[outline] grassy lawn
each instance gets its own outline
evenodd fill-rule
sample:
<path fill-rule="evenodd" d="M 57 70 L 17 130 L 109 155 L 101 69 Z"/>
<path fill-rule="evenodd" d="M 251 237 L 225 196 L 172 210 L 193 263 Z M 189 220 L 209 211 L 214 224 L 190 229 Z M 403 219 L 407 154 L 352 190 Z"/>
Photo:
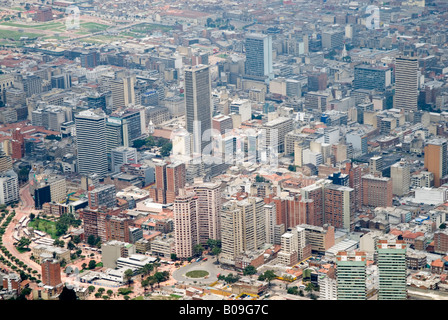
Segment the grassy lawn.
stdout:
<path fill-rule="evenodd" d="M 89 32 L 95 32 L 102 31 L 110 27 L 109 25 L 99 24 L 101 23 L 89 22 L 81 22 L 80 27 L 81 25 L 81 29 L 87 30 Z"/>
<path fill-rule="evenodd" d="M 137 297 L 136 297 L 130 300 L 144 300 L 144 297 L 143 296 L 139 296 Z"/>
<path fill-rule="evenodd" d="M 29 24 L 25 24 L 13 22 L 2 22 L 1 25 L 11 26 L 15 27 L 26 28 L 31 28 L 40 30 L 61 31 L 65 31 L 66 25 L 60 22 L 49 22 L 42 24 L 32 24 L 34 23 Z"/>
<path fill-rule="evenodd" d="M 186 275 L 187 277 L 192 278 L 202 278 L 210 274 L 207 271 L 203 270 L 192 270 L 194 271 L 187 272 Z"/>
<path fill-rule="evenodd" d="M 29 227 L 31 227 L 37 230 L 42 231 L 48 234 L 54 239 L 59 239 L 56 235 L 56 224 L 55 222 L 43 219 L 38 218 L 29 223 Z"/>
<path fill-rule="evenodd" d="M 41 34 L 34 33 L 22 32 L 11 30 L 0 30 L 0 39 L 11 39 L 16 41 L 20 39 L 22 37 L 27 37 L 32 38 L 41 36 Z"/>
<path fill-rule="evenodd" d="M 143 23 L 133 27 L 131 30 L 132 32 L 143 33 L 150 33 L 153 31 L 159 30 L 163 32 L 167 32 L 173 29 L 173 27 L 169 26 L 162 25 L 156 24 Z"/>

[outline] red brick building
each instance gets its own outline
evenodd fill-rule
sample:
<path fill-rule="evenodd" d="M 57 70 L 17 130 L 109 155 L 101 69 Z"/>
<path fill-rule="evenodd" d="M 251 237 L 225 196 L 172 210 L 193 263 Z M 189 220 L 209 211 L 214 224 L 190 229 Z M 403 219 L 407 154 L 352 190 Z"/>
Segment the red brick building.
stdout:
<path fill-rule="evenodd" d="M 62 284 L 60 263 L 56 260 L 52 259 L 45 259 L 42 263 L 41 265 L 42 269 L 42 283 L 49 286 L 56 287 L 61 284 Z"/>
<path fill-rule="evenodd" d="M 392 181 L 390 178 L 382 177 L 376 177 L 370 174 L 362 177 L 362 183 L 363 205 L 367 206 L 380 207 L 391 207 L 393 198 L 392 185 Z"/>

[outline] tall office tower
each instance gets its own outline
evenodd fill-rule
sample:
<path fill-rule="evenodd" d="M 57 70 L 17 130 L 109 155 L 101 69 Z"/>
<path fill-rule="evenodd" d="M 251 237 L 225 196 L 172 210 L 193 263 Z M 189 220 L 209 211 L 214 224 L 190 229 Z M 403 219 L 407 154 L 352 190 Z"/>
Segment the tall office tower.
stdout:
<path fill-rule="evenodd" d="M 325 223 L 333 226 L 336 228 L 342 228 L 348 231 L 354 231 L 354 223 L 355 213 L 354 208 L 353 189 L 349 187 L 330 184 L 325 186 L 324 191 L 324 196 L 325 202 L 324 206 L 325 218 Z"/>
<path fill-rule="evenodd" d="M 107 174 L 108 166 L 106 148 L 106 123 L 104 114 L 96 114 L 90 110 L 86 110 L 75 115 L 76 137 L 76 141 L 78 157 L 78 173 L 86 175 L 95 173 L 102 177 L 103 177 Z"/>
<path fill-rule="evenodd" d="M 361 207 L 362 203 L 362 180 L 361 178 L 362 174 L 362 170 L 361 166 L 354 164 L 350 162 L 345 163 L 345 167 L 341 169 L 341 172 L 349 175 L 349 187 L 354 189 L 354 196 L 353 194 L 354 201 L 354 209 L 356 213 Z"/>
<path fill-rule="evenodd" d="M 440 187 L 441 183 L 440 182 L 441 178 L 442 178 L 448 174 L 448 140 L 441 138 L 437 138 L 429 141 L 424 148 L 424 167 L 430 172 L 434 174 L 434 187 Z"/>
<path fill-rule="evenodd" d="M 323 72 L 312 72 L 308 74 L 307 78 L 308 87 L 308 91 L 324 91 L 327 87 L 328 78 L 327 73 Z"/>
<path fill-rule="evenodd" d="M 363 89 L 370 90 L 385 91 L 391 84 L 392 75 L 392 71 L 390 67 L 379 66 L 375 66 L 360 64 L 362 65 L 355 66 L 354 71 L 355 72 L 353 85 L 355 89 Z"/>
<path fill-rule="evenodd" d="M 216 183 L 201 183 L 192 187 L 197 196 L 198 202 L 197 216 L 199 243 L 206 244 L 208 239 L 221 240 L 221 223 L 220 219 L 221 201 L 220 185 Z"/>
<path fill-rule="evenodd" d="M 114 111 L 120 108 L 126 107 L 132 104 L 136 104 L 134 87 L 136 80 L 136 75 L 129 75 L 119 72 L 117 72 L 114 79 L 109 80 L 108 85 L 112 98 L 112 110 Z"/>
<path fill-rule="evenodd" d="M 285 138 L 286 134 L 292 131 L 294 126 L 292 118 L 282 117 L 277 117 L 279 118 L 266 122 L 263 126 L 264 131 L 265 129 L 266 135 L 265 147 L 269 151 L 271 147 L 274 153 L 284 154 L 285 150 Z"/>
<path fill-rule="evenodd" d="M 118 216 L 122 210 L 119 208 L 111 209 L 107 209 L 103 208 L 93 209 L 89 208 L 79 209 L 79 218 L 83 221 L 84 233 L 86 240 L 89 236 L 93 236 L 96 240 L 96 238 L 100 238 L 102 243 L 107 242 L 107 234 L 106 219 L 111 216 Z"/>
<path fill-rule="evenodd" d="M 90 50 L 92 51 L 83 51 L 80 56 L 81 66 L 81 67 L 86 68 L 94 68 L 99 65 L 100 56 L 98 51 Z"/>
<path fill-rule="evenodd" d="M 212 127 L 212 109 L 211 82 L 209 66 L 207 65 L 199 65 L 185 69 L 185 90 L 186 112 L 186 128 L 189 133 L 192 134 L 193 148 L 193 152 L 199 155 L 201 154 L 206 146 L 211 144 L 211 136 L 207 136 L 207 132 L 209 132 Z"/>
<path fill-rule="evenodd" d="M 12 159 L 21 159 L 25 154 L 25 150 L 24 135 L 21 131 L 19 127 L 14 130 L 13 128 L 12 134 L 11 147 L 12 151 L 11 155 Z"/>
<path fill-rule="evenodd" d="M 401 56 L 396 58 L 395 67 L 395 87 L 394 104 L 394 108 L 400 109 L 404 109 L 406 111 L 417 111 L 418 93 L 418 59 L 414 57 L 407 57 Z"/>
<path fill-rule="evenodd" d="M 369 172 L 371 175 L 382 176 L 383 164 L 383 158 L 380 156 L 374 156 L 369 159 Z"/>
<path fill-rule="evenodd" d="M 116 192 L 116 188 L 114 184 L 101 184 L 99 187 L 89 186 L 88 190 L 88 200 L 89 208 L 94 209 L 101 207 L 113 208 L 117 205 Z"/>
<path fill-rule="evenodd" d="M 281 251 L 277 255 L 279 263 L 287 266 L 291 266 L 297 264 L 298 260 L 298 236 L 297 232 L 295 228 L 289 228 L 281 237 Z"/>
<path fill-rule="evenodd" d="M 366 284 L 366 254 L 363 252 L 353 252 L 339 251 L 336 256 L 336 261 L 337 269 L 336 267 L 337 279 L 337 300 L 366 300 L 367 287 Z"/>
<path fill-rule="evenodd" d="M 0 204 L 5 204 L 7 205 L 20 200 L 19 193 L 19 182 L 17 173 L 12 169 L 0 172 Z"/>
<path fill-rule="evenodd" d="M 115 240 L 130 243 L 130 232 L 129 219 L 123 217 L 113 216 L 107 216 L 106 219 L 106 235 L 107 241 Z"/>
<path fill-rule="evenodd" d="M 61 284 L 62 284 L 61 275 L 61 269 L 59 261 L 58 261 L 54 259 L 44 259 L 41 264 L 42 272 L 42 283 L 43 285 L 55 287 Z"/>
<path fill-rule="evenodd" d="M 251 78 L 267 80 L 273 79 L 273 71 L 272 54 L 273 50 L 272 45 L 272 37 L 269 35 L 257 34 L 246 34 L 245 45 L 246 56 L 245 69 L 245 76 Z"/>
<path fill-rule="evenodd" d="M 114 118 L 108 117 L 106 121 L 106 151 L 109 155 L 111 151 L 111 150 L 115 148 L 120 146 L 124 146 L 124 143 L 122 126 L 121 122 L 117 121 L 116 122 Z"/>
<path fill-rule="evenodd" d="M 275 238 L 276 213 L 276 206 L 274 202 L 267 204 L 264 207 L 265 217 L 266 243 L 273 244 L 274 244 Z"/>
<path fill-rule="evenodd" d="M 391 179 L 386 177 L 376 177 L 370 174 L 362 176 L 362 189 L 363 199 L 362 203 L 364 206 L 383 207 L 391 207 L 393 202 L 392 183 Z"/>
<path fill-rule="evenodd" d="M 11 156 L 6 154 L 2 146 L 0 146 L 0 173 L 3 172 L 13 169 L 12 160 Z"/>
<path fill-rule="evenodd" d="M 344 45 L 344 39 L 345 31 L 343 30 L 330 30 L 326 31 L 322 31 L 322 47 L 328 49 L 342 49 Z"/>
<path fill-rule="evenodd" d="M 186 170 L 185 163 L 181 162 L 177 162 L 175 163 L 171 163 L 166 166 L 166 203 L 173 203 L 175 197 L 179 194 L 179 190 L 185 187 L 186 181 Z"/>
<path fill-rule="evenodd" d="M 120 172 L 120 168 L 123 164 L 127 164 L 131 163 L 136 164 L 138 160 L 137 157 L 137 151 L 135 148 L 129 147 L 125 147 L 121 146 L 123 147 L 118 147 L 111 150 L 111 171 L 114 172 Z"/>
<path fill-rule="evenodd" d="M 225 263 L 234 264 L 237 257 L 243 253 L 249 251 L 253 251 L 261 248 L 266 243 L 265 234 L 266 236 L 265 223 L 265 212 L 263 199 L 255 197 L 251 197 L 243 200 L 231 200 L 223 204 L 221 215 L 221 223 L 222 227 L 221 231 L 222 251 L 220 261 Z"/>
<path fill-rule="evenodd" d="M 337 282 L 336 271 L 335 267 L 331 266 L 327 273 L 321 274 L 318 280 L 319 290 L 319 300 L 337 300 Z"/>
<path fill-rule="evenodd" d="M 151 188 L 150 190 L 151 196 L 155 202 L 160 203 L 166 203 L 166 187 L 167 183 L 166 178 L 166 168 L 167 164 L 166 162 L 162 162 L 160 163 L 156 163 L 155 166 L 155 188 Z"/>
<path fill-rule="evenodd" d="M 183 189 L 181 189 L 180 194 L 175 198 L 173 210 L 174 214 L 174 223 L 175 245 L 175 251 L 178 258 L 184 258 L 192 257 L 194 246 L 199 243 L 198 239 L 199 239 L 197 224 L 197 214 L 198 202 L 197 197 L 194 192 L 187 192 Z"/>
<path fill-rule="evenodd" d="M 440 229 L 435 232 L 434 233 L 434 252 L 436 253 L 445 255 L 448 250 L 448 230 L 444 229 Z"/>
<path fill-rule="evenodd" d="M 379 281 L 378 300 L 403 300 L 407 299 L 407 278 L 406 255 L 406 243 L 402 240 L 381 240 L 383 239 L 377 241 L 377 252 Z"/>
<path fill-rule="evenodd" d="M 302 197 L 303 200 L 311 200 L 314 202 L 309 205 L 313 208 L 311 212 L 314 213 L 307 218 L 307 223 L 314 226 L 318 226 L 322 227 L 324 224 L 325 215 L 324 214 L 324 193 L 322 185 L 312 184 L 313 185 L 306 186 L 301 189 Z"/>
<path fill-rule="evenodd" d="M 394 195 L 402 196 L 407 194 L 409 192 L 411 183 L 410 170 L 409 164 L 404 161 L 400 161 L 392 165 L 390 169 L 390 174 L 392 182 L 392 191 Z"/>

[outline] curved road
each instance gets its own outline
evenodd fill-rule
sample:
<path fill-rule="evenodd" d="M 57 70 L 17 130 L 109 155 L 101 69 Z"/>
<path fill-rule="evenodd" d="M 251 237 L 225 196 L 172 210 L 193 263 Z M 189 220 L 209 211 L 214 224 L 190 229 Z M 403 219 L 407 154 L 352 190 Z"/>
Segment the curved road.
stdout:
<path fill-rule="evenodd" d="M 178 269 L 173 272 L 172 276 L 176 281 L 185 283 L 189 283 L 191 284 L 195 282 L 200 283 L 212 283 L 218 280 L 217 277 L 219 273 L 226 274 L 231 271 L 221 269 L 220 265 L 215 265 L 216 257 L 211 257 L 206 261 L 192 262 L 185 266 Z M 186 273 L 195 270 L 203 270 L 209 272 L 209 275 L 207 279 L 201 278 L 190 278 L 186 277 Z"/>

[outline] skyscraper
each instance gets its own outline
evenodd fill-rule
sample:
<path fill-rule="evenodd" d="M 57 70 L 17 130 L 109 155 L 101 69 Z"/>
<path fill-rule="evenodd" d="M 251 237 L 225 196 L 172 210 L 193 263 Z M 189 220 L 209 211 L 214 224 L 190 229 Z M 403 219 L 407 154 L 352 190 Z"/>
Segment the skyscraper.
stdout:
<path fill-rule="evenodd" d="M 120 108 L 125 107 L 131 104 L 136 104 L 134 87 L 135 85 L 136 79 L 135 75 L 129 75 L 119 72 L 117 72 L 114 79 L 109 80 L 108 86 L 112 96 L 112 108 L 114 111 Z"/>
<path fill-rule="evenodd" d="M 329 184 L 325 186 L 324 193 L 325 203 L 324 201 L 325 222 L 337 228 L 341 228 L 352 231 L 354 230 L 354 220 L 355 216 L 354 205 L 354 191 L 351 187 L 337 185 L 333 184 Z"/>
<path fill-rule="evenodd" d="M 410 168 L 408 164 L 404 161 L 400 161 L 392 165 L 390 169 L 390 173 L 392 182 L 392 189 L 394 195 L 402 196 L 408 193 L 410 188 L 411 179 L 410 174 Z"/>
<path fill-rule="evenodd" d="M 235 264 L 235 259 L 244 252 L 260 249 L 266 242 L 265 217 L 265 204 L 262 198 L 251 197 L 243 200 L 231 200 L 223 204 L 223 207 L 221 215 L 222 231 L 221 239 L 222 243 L 222 252 L 220 261 L 231 264 Z"/>
<path fill-rule="evenodd" d="M 186 179 L 186 170 L 185 163 L 181 162 L 167 163 L 165 162 L 155 163 L 155 186 L 150 189 L 150 194 L 155 202 L 164 204 L 169 203 L 173 203 L 176 196 L 179 195 L 179 190 L 185 187 Z"/>
<path fill-rule="evenodd" d="M 448 174 L 448 140 L 440 138 L 429 140 L 424 148 L 424 167 L 430 172 L 434 173 L 434 186 L 438 188 L 441 184 L 439 180 Z"/>
<path fill-rule="evenodd" d="M 59 261 L 52 259 L 46 259 L 41 263 L 42 271 L 42 283 L 45 285 L 55 287 L 61 284 L 62 284 L 61 276 L 61 272 L 60 265 Z"/>
<path fill-rule="evenodd" d="M 337 290 L 337 300 L 366 300 L 366 254 L 363 252 L 351 252 L 341 251 L 336 254 Z"/>
<path fill-rule="evenodd" d="M 206 137 L 206 131 L 211 133 L 212 123 L 212 110 L 211 87 L 210 71 L 208 65 L 198 65 L 185 69 L 185 90 L 186 112 L 186 130 L 192 135 L 193 145 L 193 152 L 201 155 L 205 147 L 211 143 L 211 137 Z"/>
<path fill-rule="evenodd" d="M 183 189 L 181 189 L 180 193 L 176 198 L 174 202 L 173 213 L 174 211 L 174 223 L 175 245 L 175 251 L 178 258 L 187 258 L 193 256 L 193 247 L 197 244 L 199 239 L 197 225 L 197 212 L 198 202 L 196 194 L 193 192 L 187 192 Z"/>
<path fill-rule="evenodd" d="M 106 175 L 108 168 L 106 149 L 106 126 L 105 115 L 95 113 L 90 110 L 86 110 L 75 115 L 75 122 L 77 139 L 76 139 L 78 158 L 78 173 L 87 175 L 93 173 L 95 173 L 102 177 Z"/>
<path fill-rule="evenodd" d="M 406 250 L 406 243 L 402 240 L 378 240 L 377 245 L 378 261 L 379 283 L 378 300 L 403 300 L 407 299 L 407 283 Z"/>
<path fill-rule="evenodd" d="M 394 108 L 401 109 L 408 111 L 417 111 L 418 89 L 418 59 L 413 57 L 400 56 L 396 58 L 395 69 L 395 85 Z"/>
<path fill-rule="evenodd" d="M 198 198 L 198 206 L 197 217 L 199 241 L 202 244 L 206 244 L 208 239 L 221 240 L 221 225 L 220 221 L 221 199 L 220 186 L 216 183 L 203 183 L 192 186 Z"/>
<path fill-rule="evenodd" d="M 272 37 L 268 35 L 258 34 L 255 33 L 246 35 L 245 44 L 246 55 L 245 72 L 245 76 L 252 77 L 265 80 L 266 79 L 273 79 L 272 48 Z"/>

